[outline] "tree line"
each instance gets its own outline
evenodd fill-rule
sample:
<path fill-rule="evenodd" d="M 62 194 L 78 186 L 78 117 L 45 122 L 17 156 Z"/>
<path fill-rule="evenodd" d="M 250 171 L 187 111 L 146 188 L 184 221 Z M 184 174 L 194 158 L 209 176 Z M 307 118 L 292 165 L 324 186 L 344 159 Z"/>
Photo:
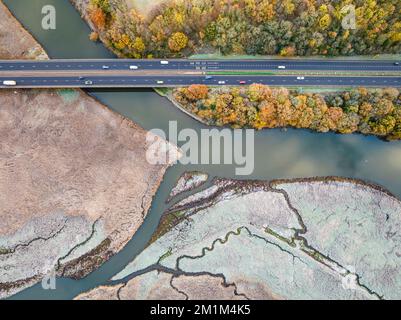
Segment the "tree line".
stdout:
<path fill-rule="evenodd" d="M 397 0 L 215 0 L 168 0 L 159 5 L 146 17 L 141 15 L 134 9 L 129 9 L 125 0 L 90 0 L 87 13 L 96 30 L 90 37 L 95 40 L 99 37 L 120 56 L 135 58 L 158 57 L 177 57 L 186 56 L 199 51 L 219 51 L 224 54 L 275 55 L 287 56 L 330 55 L 370 55 L 382 53 L 399 53 L 401 49 L 401 1 Z M 352 4 L 355 9 L 355 29 L 344 29 L 342 22 L 352 12 L 343 9 Z"/>
<path fill-rule="evenodd" d="M 334 131 L 338 133 L 347 134 L 358 132 L 363 134 L 380 136 L 388 140 L 401 140 L 401 91 L 395 88 L 375 89 L 360 88 L 349 91 L 323 94 L 313 93 L 302 93 L 284 88 L 274 88 L 261 84 L 253 84 L 247 87 L 236 87 L 210 88 L 204 85 L 192 85 L 188 87 L 175 89 L 173 93 L 174 98 L 187 110 L 199 117 L 210 125 L 229 126 L 236 128 L 250 127 L 255 129 L 286 127 L 304 128 L 322 132 Z"/>

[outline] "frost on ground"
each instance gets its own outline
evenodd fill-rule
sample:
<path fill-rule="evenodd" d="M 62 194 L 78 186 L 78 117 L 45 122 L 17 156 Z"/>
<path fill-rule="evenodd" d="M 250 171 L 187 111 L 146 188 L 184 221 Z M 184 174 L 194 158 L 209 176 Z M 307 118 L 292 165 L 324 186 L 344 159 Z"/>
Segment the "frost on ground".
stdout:
<path fill-rule="evenodd" d="M 200 186 L 206 182 L 208 178 L 208 174 L 199 172 L 184 172 L 178 180 L 175 186 L 170 193 L 169 197 L 168 202 L 173 198 L 186 192 L 191 191 L 196 188 Z"/>
<path fill-rule="evenodd" d="M 129 293 L 125 297 L 131 299 L 144 299 L 156 297 L 148 293 L 139 293 L 137 289 L 129 289 L 131 284 L 143 283 L 142 290 L 153 288 L 164 288 L 163 299 L 174 298 L 178 292 L 190 299 L 201 299 L 201 281 L 192 281 L 184 287 L 177 287 L 172 279 L 189 276 L 194 280 L 204 276 L 222 280 L 212 288 L 216 289 L 215 296 L 212 289 L 206 289 L 210 298 L 221 299 L 222 288 L 233 290 L 224 298 L 271 299 L 400 299 L 401 254 L 400 250 L 401 202 L 383 189 L 354 180 L 335 178 L 265 182 L 252 182 L 225 180 L 215 180 L 212 188 L 191 196 L 192 202 L 182 201 L 165 217 L 170 223 L 161 223 L 157 235 L 146 249 L 112 280 L 120 281 Z M 97 288 L 80 296 L 102 298 L 102 294 Z"/>
<path fill-rule="evenodd" d="M 136 277 L 126 283 L 113 286 L 103 286 L 77 296 L 75 300 L 174 300 L 194 299 L 201 300 L 209 300 L 213 299 L 228 300 L 242 300 L 247 298 L 237 294 L 235 285 L 231 284 L 225 284 L 223 277 L 205 274 L 195 275 L 175 275 L 161 271 L 151 271 Z"/>

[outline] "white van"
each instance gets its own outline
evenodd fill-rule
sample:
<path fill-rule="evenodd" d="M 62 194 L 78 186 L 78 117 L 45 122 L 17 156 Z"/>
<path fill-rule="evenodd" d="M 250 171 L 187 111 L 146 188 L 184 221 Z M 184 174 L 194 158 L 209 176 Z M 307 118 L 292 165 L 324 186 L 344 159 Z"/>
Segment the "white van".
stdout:
<path fill-rule="evenodd" d="M 169 61 L 163 60 L 160 62 L 162 65 L 168 65 L 169 63 Z"/>
<path fill-rule="evenodd" d="M 131 65 L 129 68 L 131 69 L 129 70 L 137 70 L 138 68 L 139 67 L 135 65 Z"/>
<path fill-rule="evenodd" d="M 278 69 L 286 69 L 286 66 L 278 66 Z"/>
<path fill-rule="evenodd" d="M 158 79 L 157 84 L 164 84 L 164 81 L 159 80 Z"/>
<path fill-rule="evenodd" d="M 4 82 L 3 80 L 3 85 L 6 86 L 15 86 L 17 85 L 16 81 L 12 80 L 5 80 Z"/>

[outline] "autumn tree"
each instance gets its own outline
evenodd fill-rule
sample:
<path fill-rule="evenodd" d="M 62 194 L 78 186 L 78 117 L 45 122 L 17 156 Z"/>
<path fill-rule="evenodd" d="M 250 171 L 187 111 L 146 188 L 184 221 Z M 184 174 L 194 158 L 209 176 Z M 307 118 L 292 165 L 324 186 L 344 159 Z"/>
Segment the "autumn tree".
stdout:
<path fill-rule="evenodd" d="M 208 95 L 209 90 L 207 86 L 205 85 L 194 84 L 190 86 L 189 86 L 185 92 L 186 97 L 191 100 L 195 100 L 206 99 Z"/>
<path fill-rule="evenodd" d="M 188 42 L 188 38 L 184 33 L 180 32 L 175 32 L 177 33 L 173 33 L 169 39 L 168 43 L 170 50 L 174 52 L 178 52 L 185 48 L 187 46 Z"/>
<path fill-rule="evenodd" d="M 271 88 L 262 84 L 252 84 L 248 87 L 216 88 L 209 88 L 204 85 L 192 85 L 187 88 L 179 88 L 174 91 L 174 97 L 184 108 L 200 117 L 207 123 L 220 126 L 229 125 L 234 128 L 251 127 L 258 129 L 284 127 L 308 128 L 321 132 L 333 131 L 345 134 L 360 132 L 364 134 L 372 134 L 392 140 L 401 138 L 401 102 L 399 90 L 394 88 L 371 90 L 363 88 L 323 95 L 315 93 L 303 94 L 283 88 Z"/>
<path fill-rule="evenodd" d="M 102 30 L 105 28 L 106 22 L 106 16 L 103 10 L 99 7 L 94 7 L 90 14 L 90 18 L 96 29 L 101 30 Z"/>

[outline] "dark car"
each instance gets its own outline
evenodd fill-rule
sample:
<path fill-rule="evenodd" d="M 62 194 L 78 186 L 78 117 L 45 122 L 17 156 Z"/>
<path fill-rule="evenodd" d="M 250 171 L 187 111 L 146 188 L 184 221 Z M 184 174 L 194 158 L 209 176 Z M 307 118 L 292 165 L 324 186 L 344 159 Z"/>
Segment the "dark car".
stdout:
<path fill-rule="evenodd" d="M 394 65 L 399 66 L 400 64 L 400 62 L 394 62 Z"/>

